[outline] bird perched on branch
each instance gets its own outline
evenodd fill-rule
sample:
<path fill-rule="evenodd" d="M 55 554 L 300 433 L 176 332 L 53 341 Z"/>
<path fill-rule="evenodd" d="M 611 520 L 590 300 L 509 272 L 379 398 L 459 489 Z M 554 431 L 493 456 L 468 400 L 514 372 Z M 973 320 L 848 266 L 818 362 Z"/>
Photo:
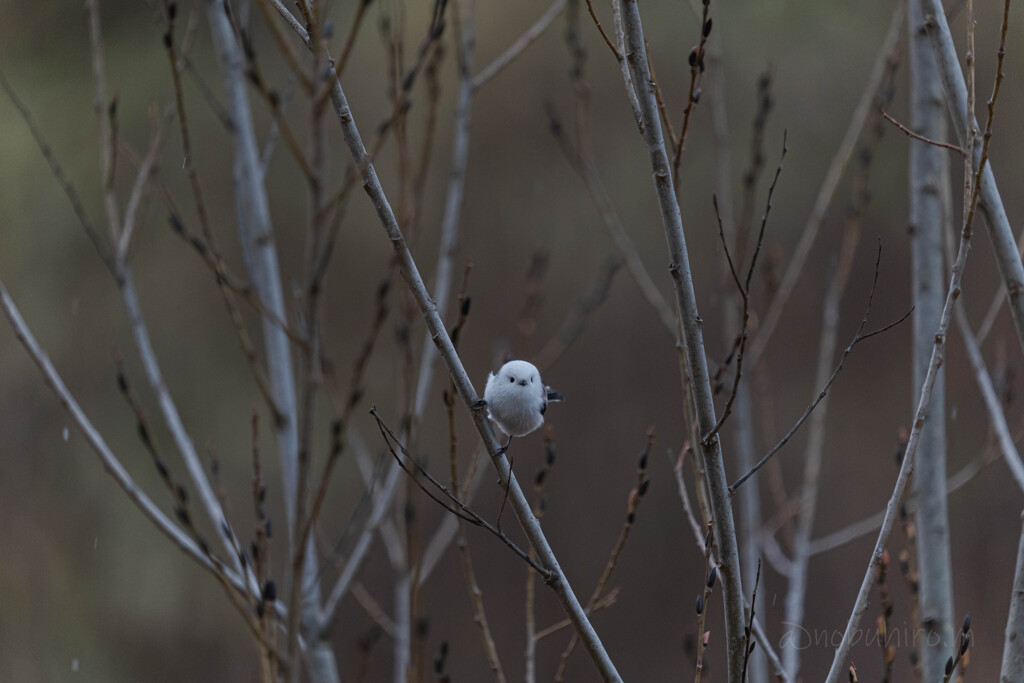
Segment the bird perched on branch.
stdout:
<path fill-rule="evenodd" d="M 506 363 L 495 373 L 490 373 L 486 383 L 483 400 L 488 409 L 488 416 L 502 432 L 510 438 L 500 452 L 506 451 L 513 437 L 525 436 L 539 428 L 543 423 L 548 403 L 563 401 L 563 397 L 542 383 L 539 371 L 533 364 L 522 360 L 513 360 Z"/>

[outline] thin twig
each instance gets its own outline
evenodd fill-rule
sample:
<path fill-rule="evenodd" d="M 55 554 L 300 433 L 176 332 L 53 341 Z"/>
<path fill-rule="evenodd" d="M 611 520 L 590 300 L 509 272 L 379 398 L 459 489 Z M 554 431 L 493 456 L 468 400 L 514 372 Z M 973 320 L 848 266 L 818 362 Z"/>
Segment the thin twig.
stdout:
<path fill-rule="evenodd" d="M 701 683 L 704 665 L 704 654 L 709 641 L 710 633 L 705 631 L 707 611 L 715 582 L 712 572 L 714 565 L 712 564 L 713 538 L 714 528 L 710 521 L 707 526 L 704 543 L 704 577 L 706 577 L 703 594 L 698 594 L 696 609 L 698 617 L 697 621 L 695 679 L 695 683 Z M 685 493 L 685 485 L 681 484 L 681 492 Z"/>
<path fill-rule="evenodd" d="M 774 177 L 770 186 L 756 246 L 744 282 L 740 284 L 725 238 L 721 217 L 718 210 L 717 198 L 713 199 L 719 228 L 719 236 L 724 248 L 730 270 L 743 302 L 742 318 L 742 327 L 739 334 L 736 355 L 736 367 L 733 384 L 731 391 L 721 415 L 712 430 L 701 438 L 702 443 L 707 449 L 711 440 L 715 438 L 730 415 L 737 395 L 742 374 L 742 367 L 745 347 L 748 334 L 750 285 L 762 245 L 768 218 L 772 207 L 772 199 L 777 182 L 780 176 L 787 151 L 786 141 L 787 137 L 784 131 L 781 157 Z"/>
<path fill-rule="evenodd" d="M 782 311 L 797 283 L 843 173 L 853 153 L 857 141 L 870 113 L 885 75 L 890 54 L 900 38 L 906 14 L 905 8 L 902 3 L 897 3 L 865 88 L 855 109 L 840 145 L 827 170 L 810 215 L 773 299 L 761 321 L 747 354 L 749 365 L 756 366 L 780 320 Z"/>
<path fill-rule="evenodd" d="M 390 286 L 390 280 L 385 280 L 377 287 L 377 302 L 373 319 L 360 353 L 355 362 L 350 392 L 341 415 L 332 428 L 332 444 L 317 485 L 310 511 L 303 528 L 301 538 L 305 539 L 316 522 L 324 501 L 333 470 L 340 457 L 343 447 L 343 429 L 349 424 L 352 412 L 359 402 L 364 392 L 364 375 L 384 322 L 388 316 L 387 297 Z"/>
<path fill-rule="evenodd" d="M 649 454 L 654 444 L 654 427 L 652 426 L 647 433 L 645 446 L 638 460 L 637 471 L 637 483 L 628 496 L 626 519 L 615 544 L 612 549 L 603 571 L 585 607 L 588 613 L 592 613 L 596 605 L 603 595 L 635 522 L 637 511 L 649 487 L 650 480 L 646 473 Z M 578 636 L 574 633 L 561 655 L 554 679 L 557 683 L 563 681 L 570 656 L 578 642 Z"/>
<path fill-rule="evenodd" d="M 343 47 L 341 52 L 334 64 L 334 69 L 339 78 L 343 74 L 356 39 L 358 32 L 367 9 L 371 3 L 369 0 L 359 0 L 357 6 L 354 18 L 350 21 L 348 33 Z"/>
<path fill-rule="evenodd" d="M 102 261 L 112 275 L 116 277 L 116 270 L 113 255 L 107 242 L 99 234 L 89 218 L 84 206 L 74 186 L 64 171 L 31 114 L 27 106 L 23 103 L 7 80 L 4 74 L 0 70 L 0 84 L 21 116 L 40 151 L 50 167 L 53 175 L 69 201 L 75 214 Z"/>
<path fill-rule="evenodd" d="M 946 149 L 956 152 L 963 157 L 969 158 L 967 152 L 962 148 L 953 144 L 934 140 L 918 134 L 909 129 L 886 112 L 884 108 L 880 108 L 880 113 L 885 120 L 891 123 L 910 138 L 921 141 L 927 144 Z"/>
<path fill-rule="evenodd" d="M 586 0 L 588 11 L 594 23 L 602 38 L 613 54 L 617 61 L 621 61 L 623 57 L 605 31 L 597 17 L 591 0 Z"/>
<path fill-rule="evenodd" d="M 826 397 L 829 389 L 842 369 L 848 356 L 856 345 L 872 337 L 885 332 L 906 320 L 912 314 L 913 308 L 900 318 L 880 328 L 864 333 L 863 331 L 869 319 L 873 300 L 877 284 L 881 254 L 881 244 L 880 239 L 875 264 L 875 272 L 864 315 L 854 337 L 844 350 L 840 360 L 838 364 L 823 387 L 798 420 L 776 445 L 772 448 L 748 471 L 735 480 L 729 487 L 730 496 L 736 489 L 774 456 L 778 451 L 782 449 L 803 424 L 822 400 Z"/>
<path fill-rule="evenodd" d="M 761 561 L 758 559 L 757 569 L 750 603 L 748 624 L 745 633 L 745 649 L 742 673 L 740 679 L 740 683 L 746 683 L 749 658 L 754 649 L 756 642 L 752 640 L 753 621 L 755 617 L 755 610 L 757 591 L 761 570 Z"/>
<path fill-rule="evenodd" d="M 549 127 L 570 165 L 579 175 L 584 182 L 604 223 L 609 236 L 641 293 L 658 315 L 663 327 L 674 340 L 677 336 L 677 324 L 676 315 L 646 268 L 621 219 L 602 181 L 596 164 L 574 147 L 565 132 L 552 107 L 548 106 Z"/>
<path fill-rule="evenodd" d="M 757 107 L 752 124 L 748 166 L 742 177 L 743 192 L 738 215 L 736 220 L 734 241 L 737 261 L 741 264 L 745 262 L 750 236 L 754 222 L 757 185 L 764 166 L 764 141 L 768 118 L 775 104 L 772 94 L 773 74 L 772 69 L 767 69 L 758 77 L 757 92 Z"/>
<path fill-rule="evenodd" d="M 609 591 L 595 604 L 593 609 L 587 614 L 592 614 L 598 611 L 613 606 L 617 601 L 622 588 L 616 587 Z M 555 623 L 536 632 L 534 640 L 539 641 L 564 629 L 573 625 L 567 618 Z"/>
<path fill-rule="evenodd" d="M 567 0 L 555 0 L 552 4 L 538 20 L 522 34 L 500 55 L 473 77 L 471 84 L 474 91 L 482 87 L 513 61 L 541 35 L 564 10 L 567 4 Z"/>
<path fill-rule="evenodd" d="M 677 481 L 679 495 L 683 505 L 683 511 L 689 523 L 696 544 L 702 556 L 711 546 L 705 542 L 707 532 L 703 531 L 690 504 L 682 474 L 683 456 L 687 453 L 684 451 L 677 463 L 670 453 L 669 462 L 673 467 Z M 787 683 L 791 680 L 786 674 L 781 661 L 763 627 L 755 617 L 753 624 L 753 631 L 754 637 L 766 655 L 776 678 L 781 683 Z M 717 564 L 713 548 L 711 548 L 709 558 L 711 564 Z"/>
<path fill-rule="evenodd" d="M 376 421 L 389 450 L 401 467 L 428 497 L 450 513 L 464 521 L 489 531 L 547 580 L 551 579 L 551 573 L 531 558 L 504 533 L 489 523 L 451 492 L 448 487 L 437 480 L 410 455 L 395 433 L 387 426 L 374 408 L 370 412 Z M 440 496 L 421 482 L 420 477 L 425 479 L 439 492 Z M 401 453 L 402 457 L 395 450 L 396 446 Z"/>
<path fill-rule="evenodd" d="M 673 177 L 677 182 L 680 164 L 691 119 L 692 113 L 699 99 L 699 91 L 698 84 L 705 70 L 705 52 L 706 44 L 712 28 L 712 22 L 709 16 L 710 1 L 704 0 L 702 4 L 702 12 L 700 18 L 700 36 L 697 44 L 691 51 L 689 56 L 690 78 L 686 107 L 685 107 L 678 137 L 675 143 L 672 164 Z"/>

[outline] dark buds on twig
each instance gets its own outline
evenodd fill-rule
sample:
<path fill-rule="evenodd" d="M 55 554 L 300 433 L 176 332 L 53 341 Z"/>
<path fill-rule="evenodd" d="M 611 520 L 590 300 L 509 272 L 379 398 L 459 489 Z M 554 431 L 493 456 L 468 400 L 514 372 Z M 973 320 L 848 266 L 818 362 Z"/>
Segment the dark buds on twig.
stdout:
<path fill-rule="evenodd" d="M 434 669 L 435 673 L 440 674 L 444 673 L 448 651 L 448 645 L 447 641 L 443 641 L 440 646 L 437 654 L 434 660 Z"/>

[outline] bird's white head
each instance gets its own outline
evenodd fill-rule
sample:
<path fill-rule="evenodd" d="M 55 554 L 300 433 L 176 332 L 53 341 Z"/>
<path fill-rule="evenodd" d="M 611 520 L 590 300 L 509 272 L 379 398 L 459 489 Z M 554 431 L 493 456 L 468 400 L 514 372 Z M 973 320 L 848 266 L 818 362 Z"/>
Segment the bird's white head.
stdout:
<path fill-rule="evenodd" d="M 521 360 L 513 360 L 504 364 L 497 373 L 497 377 L 500 382 L 507 384 L 511 387 L 516 386 L 528 388 L 531 384 L 535 387 L 542 386 L 538 369 L 531 363 Z"/>

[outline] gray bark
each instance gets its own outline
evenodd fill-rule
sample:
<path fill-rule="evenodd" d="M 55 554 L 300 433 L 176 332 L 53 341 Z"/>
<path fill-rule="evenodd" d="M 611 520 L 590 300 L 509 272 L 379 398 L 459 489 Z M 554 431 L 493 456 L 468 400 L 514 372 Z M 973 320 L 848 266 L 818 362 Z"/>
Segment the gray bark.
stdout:
<path fill-rule="evenodd" d="M 696 409 L 698 429 L 701 435 L 711 434 L 717 423 L 702 334 L 702 320 L 698 312 L 680 211 L 672 181 L 668 157 L 651 81 L 637 0 L 621 0 L 626 60 L 629 64 L 642 118 L 644 140 L 648 149 L 654 182 L 670 257 L 670 266 L 683 332 L 683 338 L 691 379 L 690 385 Z M 742 675 L 745 644 L 744 600 L 735 527 L 724 466 L 720 435 L 702 439 L 700 444 L 706 463 L 706 473 L 711 500 L 716 542 L 718 546 L 724 598 L 729 680 L 738 683 Z"/>
<path fill-rule="evenodd" d="M 946 488 L 946 448 L 944 394 L 944 371 L 939 368 L 931 398 L 934 406 L 922 430 L 914 481 L 918 504 L 915 516 L 917 531 L 916 549 L 920 574 L 919 593 L 922 634 L 919 643 L 923 681 L 941 681 L 948 655 L 953 649 L 952 572 Z M 944 297 L 944 278 L 942 236 L 944 221 L 953 219 L 944 215 L 941 190 L 949 181 L 948 151 L 912 138 L 909 143 L 910 203 L 909 229 L 912 255 L 913 337 L 913 389 L 916 396 L 927 374 L 935 332 L 939 325 Z M 928 38 L 921 6 L 916 2 L 909 2 L 908 9 L 910 87 L 910 129 L 933 140 L 945 140 L 947 133 L 941 81 L 935 55 Z"/>
<path fill-rule="evenodd" d="M 1020 342 L 1024 346 L 1024 264 L 1019 256 L 1009 221 L 990 165 L 986 165 L 982 176 L 979 207 L 986 217 L 985 221 L 992 243 L 999 269 L 1006 287 L 1011 315 Z M 966 140 L 967 124 L 967 89 L 941 0 L 918 0 L 922 9 L 927 33 L 932 45 L 941 77 L 950 118 L 957 139 L 962 146 Z M 976 168 L 981 154 L 981 145 L 976 145 L 974 163 Z M 977 127 L 977 121 L 970 121 L 971 125 Z"/>
<path fill-rule="evenodd" d="M 233 123 L 234 159 L 233 171 L 238 229 L 248 273 L 263 304 L 281 321 L 287 318 L 260 152 L 255 135 L 244 75 L 244 59 L 236 40 L 222 0 L 211 0 L 207 5 L 208 20 L 229 103 Z M 265 315 L 262 320 L 263 338 L 268 374 L 274 399 L 283 418 L 274 427 L 281 465 L 283 490 L 289 534 L 295 526 L 298 452 L 297 407 L 290 341 L 282 328 Z M 305 654 L 310 677 L 317 683 L 335 683 L 339 680 L 334 655 L 328 644 L 318 638 L 312 643 L 307 643 Z M 313 539 L 310 534 L 302 579 L 304 586 L 303 624 L 310 625 L 318 623 L 319 590 L 316 584 L 317 563 Z"/>

